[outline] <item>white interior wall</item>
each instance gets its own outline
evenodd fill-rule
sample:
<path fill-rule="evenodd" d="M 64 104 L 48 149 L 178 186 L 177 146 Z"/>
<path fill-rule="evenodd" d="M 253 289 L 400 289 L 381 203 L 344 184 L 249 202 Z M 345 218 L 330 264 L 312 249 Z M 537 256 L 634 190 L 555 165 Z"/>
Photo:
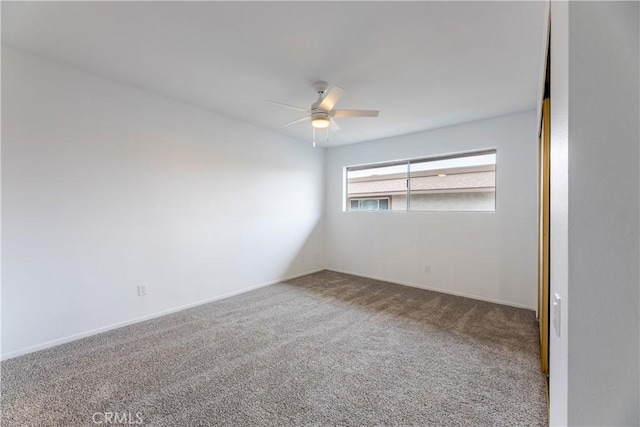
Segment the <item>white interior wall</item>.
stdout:
<path fill-rule="evenodd" d="M 388 139 L 327 149 L 325 162 L 326 226 L 326 267 L 333 270 L 518 306 L 535 309 L 537 298 L 537 137 L 536 111 L 527 112 Z M 357 211 L 343 212 L 344 188 L 343 171 L 346 166 L 475 150 L 497 147 L 497 212 L 367 212 Z M 426 265 L 430 265 L 431 273 L 426 272 Z"/>
<path fill-rule="evenodd" d="M 92 332 L 323 268 L 323 149 L 313 149 L 310 144 L 219 116 L 213 113 L 2 46 L 2 66 L 2 354 L 5 358 L 79 337 Z M 148 296 L 137 297 L 135 285 L 148 282 Z"/>
<path fill-rule="evenodd" d="M 639 83 L 640 57 L 640 2 L 569 2 L 568 97 L 568 148 L 569 152 L 568 209 L 568 290 L 571 307 L 568 322 L 568 424 L 577 426 L 640 425 L 640 233 L 638 220 L 640 216 L 639 147 L 640 87 Z"/>

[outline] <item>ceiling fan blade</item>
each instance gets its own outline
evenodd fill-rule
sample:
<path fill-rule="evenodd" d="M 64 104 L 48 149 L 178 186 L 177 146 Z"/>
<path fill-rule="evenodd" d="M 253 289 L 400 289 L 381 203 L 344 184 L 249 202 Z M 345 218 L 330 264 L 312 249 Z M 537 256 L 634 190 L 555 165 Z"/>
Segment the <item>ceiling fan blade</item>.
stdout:
<path fill-rule="evenodd" d="M 267 102 L 272 104 L 280 106 L 298 111 L 307 112 L 309 112 L 312 111 L 306 108 L 294 106 L 278 102 L 269 100 L 267 100 Z"/>
<path fill-rule="evenodd" d="M 332 131 L 338 131 L 340 128 L 337 124 L 335 120 L 334 119 L 330 117 L 330 124 L 329 129 Z"/>
<path fill-rule="evenodd" d="M 288 122 L 282 125 L 281 126 L 281 127 L 285 127 L 301 122 L 308 120 L 310 120 L 310 118 L 309 116 L 305 116 L 305 117 Z"/>
<path fill-rule="evenodd" d="M 319 105 L 318 108 L 324 111 L 329 111 L 333 109 L 333 108 L 344 92 L 343 89 L 337 86 L 333 86 L 329 91 L 324 97 L 322 101 Z"/>
<path fill-rule="evenodd" d="M 380 111 L 376 110 L 334 110 L 329 114 L 333 117 L 336 118 L 359 117 L 377 117 Z"/>

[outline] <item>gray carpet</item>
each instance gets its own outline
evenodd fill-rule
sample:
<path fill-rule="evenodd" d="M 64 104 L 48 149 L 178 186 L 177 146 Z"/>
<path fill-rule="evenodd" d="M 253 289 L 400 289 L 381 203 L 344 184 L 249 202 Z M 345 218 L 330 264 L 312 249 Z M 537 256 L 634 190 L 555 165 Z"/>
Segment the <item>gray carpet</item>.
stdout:
<path fill-rule="evenodd" d="M 109 412 L 128 417 L 126 422 L 143 421 L 146 426 L 185 426 L 236 425 L 240 426 L 297 425 L 533 426 L 547 424 L 545 381 L 539 370 L 537 328 L 534 312 L 325 271 L 304 277 L 6 361 L 2 363 L 2 426 L 95 426 L 92 417 L 106 425 L 132 425 L 121 422 L 106 424 L 103 413 Z"/>

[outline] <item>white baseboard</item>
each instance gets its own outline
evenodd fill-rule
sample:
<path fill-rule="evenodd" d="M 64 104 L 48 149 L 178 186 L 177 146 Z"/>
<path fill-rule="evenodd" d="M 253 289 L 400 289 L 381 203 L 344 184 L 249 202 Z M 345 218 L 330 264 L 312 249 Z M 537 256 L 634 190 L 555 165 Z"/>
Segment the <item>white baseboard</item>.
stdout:
<path fill-rule="evenodd" d="M 102 327 L 68 336 L 32 346 L 1 355 L 0 360 L 5 360 L 56 346 L 101 333 L 133 324 L 149 320 L 169 314 L 227 298 L 261 288 L 318 272 L 325 269 L 321 268 L 271 281 L 210 298 L 168 309 L 158 312 Z"/>
<path fill-rule="evenodd" d="M 368 275 L 356 272 L 354 272 L 327 267 L 326 270 L 346 274 L 377 280 L 410 287 L 433 291 L 446 294 L 468 298 L 503 305 L 519 308 L 535 311 L 537 308 L 507 301 L 498 300 L 476 295 L 453 291 L 446 289 L 425 286 L 413 283 L 398 281 L 398 280 L 375 276 Z"/>

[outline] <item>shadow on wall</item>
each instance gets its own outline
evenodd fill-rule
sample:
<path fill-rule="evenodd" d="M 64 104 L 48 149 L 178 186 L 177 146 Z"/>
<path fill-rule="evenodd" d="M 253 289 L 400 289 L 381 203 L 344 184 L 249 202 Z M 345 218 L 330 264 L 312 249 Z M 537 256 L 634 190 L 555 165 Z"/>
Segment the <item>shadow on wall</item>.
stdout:
<path fill-rule="evenodd" d="M 324 218 L 319 218 L 313 225 L 309 231 L 305 240 L 298 246 L 297 250 L 292 251 L 293 256 L 289 259 L 288 264 L 281 277 L 287 278 L 296 277 L 325 269 L 324 268 Z"/>

